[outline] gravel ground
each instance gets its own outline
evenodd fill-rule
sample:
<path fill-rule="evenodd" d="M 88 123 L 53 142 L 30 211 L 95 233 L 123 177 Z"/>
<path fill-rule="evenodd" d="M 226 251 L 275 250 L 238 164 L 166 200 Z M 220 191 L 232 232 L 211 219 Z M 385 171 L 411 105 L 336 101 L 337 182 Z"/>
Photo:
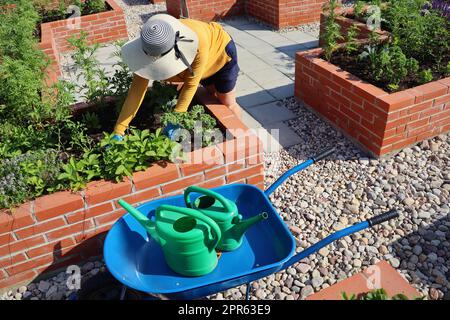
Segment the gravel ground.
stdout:
<path fill-rule="evenodd" d="M 157 4 L 152 4 L 147 0 L 116 0 L 119 6 L 123 9 L 125 13 L 128 32 L 130 39 L 138 36 L 142 25 L 149 18 L 153 15 L 159 13 L 166 13 L 166 7 L 165 3 Z"/>
<path fill-rule="evenodd" d="M 443 135 L 406 149 L 394 156 L 378 160 L 368 158 L 345 137 L 291 98 L 283 102 L 298 115 L 298 120 L 288 121 L 290 125 L 306 142 L 277 153 L 266 155 L 267 186 L 283 172 L 322 149 L 334 145 L 338 151 L 327 160 L 322 161 L 294 176 L 271 196 L 271 200 L 298 240 L 299 248 L 306 248 L 334 231 L 394 208 L 398 208 L 401 214 L 400 218 L 372 229 L 347 237 L 326 247 L 293 267 L 253 283 L 252 299 L 302 299 L 358 272 L 382 259 L 387 261 L 394 267 L 428 299 L 450 299 L 450 214 L 449 206 L 450 180 L 450 134 Z M 66 274 L 62 273 L 52 279 L 20 288 L 5 295 L 3 299 L 31 298 L 38 299 L 65 298 L 71 293 L 64 286 Z M 245 285 L 209 297 L 213 299 L 243 299 L 245 295 Z M 105 269 L 100 262 L 83 266 L 84 279 Z"/>

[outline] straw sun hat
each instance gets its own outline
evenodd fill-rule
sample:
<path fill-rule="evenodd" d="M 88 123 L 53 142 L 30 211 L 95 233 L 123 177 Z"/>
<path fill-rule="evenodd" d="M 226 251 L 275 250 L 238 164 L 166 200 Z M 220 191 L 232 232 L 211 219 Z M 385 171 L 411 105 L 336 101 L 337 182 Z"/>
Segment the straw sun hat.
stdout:
<path fill-rule="evenodd" d="M 165 80 L 189 68 L 192 74 L 191 65 L 197 53 L 198 45 L 198 38 L 195 32 L 175 18 L 167 14 L 158 14 L 153 16 L 143 25 L 140 36 L 127 42 L 122 48 L 122 56 L 123 60 L 128 66 L 131 71 L 144 78 L 155 80 Z"/>

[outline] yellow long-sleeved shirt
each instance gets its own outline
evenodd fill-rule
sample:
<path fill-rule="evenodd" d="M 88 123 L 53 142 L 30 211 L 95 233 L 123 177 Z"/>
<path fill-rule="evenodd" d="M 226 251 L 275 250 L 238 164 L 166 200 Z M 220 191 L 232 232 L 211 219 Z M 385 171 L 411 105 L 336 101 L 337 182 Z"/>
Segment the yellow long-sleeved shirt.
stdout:
<path fill-rule="evenodd" d="M 190 19 L 182 19 L 181 22 L 190 28 L 197 34 L 199 41 L 199 45 L 197 54 L 192 64 L 193 76 L 187 69 L 179 74 L 165 80 L 169 82 L 183 82 L 184 84 L 179 96 L 175 112 L 186 112 L 199 85 L 201 79 L 207 78 L 211 76 L 221 69 L 231 59 L 224 49 L 231 39 L 227 32 L 217 23 L 213 22 L 207 23 Z M 114 131 L 117 134 L 123 135 L 127 127 L 138 111 L 148 88 L 149 80 L 134 74 L 132 83 L 116 124 Z"/>

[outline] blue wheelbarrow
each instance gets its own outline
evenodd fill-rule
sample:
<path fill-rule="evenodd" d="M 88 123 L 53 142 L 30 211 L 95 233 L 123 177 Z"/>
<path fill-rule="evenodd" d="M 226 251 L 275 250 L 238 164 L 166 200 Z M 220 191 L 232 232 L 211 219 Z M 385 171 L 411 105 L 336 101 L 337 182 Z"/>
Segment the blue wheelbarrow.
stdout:
<path fill-rule="evenodd" d="M 251 185 L 241 184 L 232 184 L 212 189 L 235 203 L 244 219 L 258 212 L 268 212 L 268 218 L 265 222 L 257 224 L 248 230 L 239 249 L 221 254 L 218 265 L 213 272 L 203 276 L 195 277 L 183 276 L 172 271 L 166 264 L 161 247 L 150 237 L 144 229 L 130 214 L 126 214 L 115 223 L 107 235 L 104 244 L 104 259 L 109 272 L 123 285 L 119 297 L 124 298 L 128 289 L 135 289 L 130 291 L 145 293 L 145 297 L 156 297 L 166 299 L 197 299 L 247 283 L 247 300 L 251 282 L 262 278 L 289 267 L 334 241 L 351 234 L 399 216 L 397 212 L 393 210 L 343 229 L 332 234 L 303 251 L 296 253 L 296 242 L 285 223 L 270 202 L 269 197 L 287 178 L 333 153 L 335 149 L 328 149 L 287 171 L 265 191 L 259 189 Z M 183 195 L 147 202 L 137 208 L 150 218 L 155 214 L 155 209 L 162 204 L 168 204 L 185 207 Z"/>

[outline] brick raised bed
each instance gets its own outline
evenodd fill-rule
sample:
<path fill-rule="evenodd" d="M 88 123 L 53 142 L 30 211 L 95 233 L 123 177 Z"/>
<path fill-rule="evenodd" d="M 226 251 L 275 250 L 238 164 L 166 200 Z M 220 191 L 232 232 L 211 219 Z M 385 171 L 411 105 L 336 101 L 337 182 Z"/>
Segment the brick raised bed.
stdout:
<path fill-rule="evenodd" d="M 296 53 L 296 60 L 295 96 L 303 101 L 314 111 L 343 132 L 361 147 L 376 157 L 383 156 L 437 135 L 450 131 L 450 77 L 394 93 L 388 93 L 377 87 L 361 80 L 355 76 L 320 58 L 323 49 L 315 49 Z"/>
<path fill-rule="evenodd" d="M 356 25 L 358 28 L 358 33 L 356 38 L 363 40 L 368 39 L 369 35 L 371 31 L 366 24 L 350 18 L 346 17 L 346 15 L 353 14 L 353 8 L 342 8 L 336 11 L 339 15 L 337 16 L 335 20 L 340 26 L 341 35 L 345 36 L 347 35 L 347 31 L 352 25 Z M 323 46 L 323 40 L 322 36 L 325 31 L 325 22 L 328 15 L 322 12 L 320 15 L 320 27 L 319 42 L 319 46 Z M 389 32 L 378 29 L 375 32 L 379 35 L 380 39 L 384 39 L 390 36 Z M 339 42 L 341 43 L 345 41 L 345 39 L 341 39 Z"/>
<path fill-rule="evenodd" d="M 190 161 L 180 164 L 155 164 L 145 171 L 134 173 L 133 178 L 117 184 L 105 181 L 90 182 L 84 191 L 76 193 L 66 191 L 44 196 L 20 206 L 11 215 L 5 211 L 0 211 L 0 291 L 29 281 L 40 275 L 45 276 L 60 270 L 68 265 L 80 263 L 90 258 L 100 256 L 104 237 L 112 225 L 125 212 L 117 204 L 118 198 L 124 198 L 129 202 L 135 204 L 152 199 L 170 196 L 181 193 L 188 185 L 197 185 L 210 188 L 232 183 L 248 183 L 263 188 L 264 178 L 263 152 L 260 140 L 251 133 L 247 132 L 247 127 L 227 108 L 219 103 L 200 88 L 196 98 L 217 118 L 219 124 L 230 131 L 234 137 L 222 143 L 186 154 Z"/>
<path fill-rule="evenodd" d="M 306 300 L 342 300 L 342 293 L 345 292 L 349 297 L 353 294 L 358 297 L 367 293 L 375 289 L 383 288 L 389 297 L 399 294 L 403 294 L 410 299 L 414 299 L 421 296 L 419 292 L 414 288 L 386 261 L 380 261 L 379 263 L 351 277 L 339 282 L 308 297 Z M 379 277 L 379 288 L 374 281 L 375 271 Z"/>
<path fill-rule="evenodd" d="M 61 75 L 61 71 L 59 63 L 59 54 L 72 50 L 72 48 L 66 40 L 71 37 L 78 34 L 83 30 L 89 33 L 87 39 L 90 44 L 97 43 L 105 43 L 119 40 L 128 39 L 128 36 L 124 13 L 114 0 L 106 0 L 111 10 L 95 14 L 87 15 L 74 19 L 68 19 L 45 23 L 41 24 L 41 41 L 39 44 L 40 49 L 51 59 L 51 65 L 48 70 L 48 77 L 47 82 L 49 85 L 56 82 L 57 78 Z"/>
<path fill-rule="evenodd" d="M 206 21 L 215 20 L 231 16 L 247 14 L 265 22 L 277 29 L 318 21 L 322 10 L 322 5 L 329 0 L 253 0 L 249 1 L 241 0 L 226 0 L 222 1 L 210 0 L 186 0 L 186 3 L 190 18 Z M 166 4 L 168 13 L 178 18 L 180 15 L 180 0 L 166 0 Z"/>
<path fill-rule="evenodd" d="M 221 1 L 211 0 L 186 0 L 186 4 L 189 14 L 189 18 L 205 21 L 213 21 L 236 15 L 241 15 L 245 13 L 245 0 L 225 0 Z M 177 18 L 181 16 L 180 0 L 166 0 L 166 7 L 169 14 Z"/>
<path fill-rule="evenodd" d="M 277 29 L 309 23 L 318 21 L 322 10 L 322 6 L 329 1 L 327 0 L 256 0 L 252 1 L 247 1 L 246 6 L 247 14 L 266 22 Z"/>

